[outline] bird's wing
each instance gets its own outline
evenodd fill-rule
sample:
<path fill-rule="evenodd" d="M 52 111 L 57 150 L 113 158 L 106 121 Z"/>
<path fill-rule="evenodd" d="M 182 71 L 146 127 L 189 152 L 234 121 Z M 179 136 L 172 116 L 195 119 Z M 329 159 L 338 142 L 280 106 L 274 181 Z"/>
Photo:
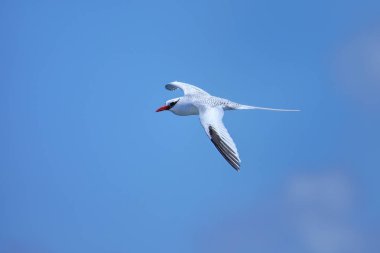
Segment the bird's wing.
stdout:
<path fill-rule="evenodd" d="M 229 163 L 235 170 L 239 171 L 240 167 L 240 160 L 238 152 L 235 144 L 233 140 L 229 134 L 222 121 L 224 113 L 223 109 L 219 107 L 206 107 L 200 107 L 199 109 L 200 115 L 199 113 L 201 123 L 205 130 L 207 135 L 218 150 Z"/>
<path fill-rule="evenodd" d="M 183 90 L 184 94 L 186 95 L 201 94 L 205 95 L 209 95 L 207 92 L 193 85 L 188 84 L 176 81 L 170 83 L 165 85 L 165 88 L 169 90 L 174 90 L 178 88 L 182 90 Z"/>

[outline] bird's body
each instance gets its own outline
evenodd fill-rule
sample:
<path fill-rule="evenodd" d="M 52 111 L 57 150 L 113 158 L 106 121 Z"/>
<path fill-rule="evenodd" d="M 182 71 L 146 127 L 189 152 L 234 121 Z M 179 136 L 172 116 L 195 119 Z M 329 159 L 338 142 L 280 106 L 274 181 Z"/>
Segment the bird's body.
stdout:
<path fill-rule="evenodd" d="M 176 105 L 176 106 L 171 109 L 172 112 L 177 115 L 182 116 L 195 115 L 199 115 L 199 108 L 204 107 L 219 107 L 225 110 L 231 110 L 231 108 L 236 108 L 236 110 L 239 105 L 225 99 L 220 98 L 208 95 L 188 95 L 190 96 L 185 96 L 180 99 Z"/>
<path fill-rule="evenodd" d="M 201 123 L 207 135 L 215 146 L 232 167 L 239 171 L 240 167 L 240 158 L 235 144 L 229 134 L 222 121 L 225 110 L 236 110 L 255 109 L 281 111 L 298 111 L 296 110 L 276 109 L 244 105 L 230 101 L 226 99 L 213 96 L 198 87 L 184 83 L 175 81 L 170 83 L 165 86 L 168 90 L 174 90 L 178 88 L 182 89 L 184 92 L 184 96 L 167 101 L 165 106 L 160 107 L 157 112 L 165 110 L 168 110 L 179 116 L 199 115 Z"/>

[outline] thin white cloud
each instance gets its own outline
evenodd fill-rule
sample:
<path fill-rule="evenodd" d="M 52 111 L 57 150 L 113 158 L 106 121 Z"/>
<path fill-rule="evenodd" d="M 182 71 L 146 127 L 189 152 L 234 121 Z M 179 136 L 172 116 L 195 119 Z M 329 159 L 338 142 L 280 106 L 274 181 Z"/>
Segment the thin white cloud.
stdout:
<path fill-rule="evenodd" d="M 349 176 L 345 174 L 343 170 L 330 170 L 324 173 L 309 173 L 299 172 L 281 186 L 282 190 L 266 197 L 267 201 L 250 206 L 232 216 L 219 214 L 222 219 L 212 221 L 207 225 L 206 229 L 202 228 L 201 252 L 256 252 L 269 253 L 282 252 L 339 253 L 351 253 L 372 252 L 376 251 L 376 241 L 370 235 L 373 230 L 379 232 L 377 228 L 360 224 L 366 224 L 359 201 L 361 197 L 357 190 L 359 185 L 353 184 Z"/>
<path fill-rule="evenodd" d="M 347 94 L 366 107 L 379 106 L 380 102 L 379 95 L 380 97 L 380 29 L 375 29 L 363 31 L 352 38 L 342 42 L 337 51 L 334 63 L 334 76 L 340 90 Z"/>

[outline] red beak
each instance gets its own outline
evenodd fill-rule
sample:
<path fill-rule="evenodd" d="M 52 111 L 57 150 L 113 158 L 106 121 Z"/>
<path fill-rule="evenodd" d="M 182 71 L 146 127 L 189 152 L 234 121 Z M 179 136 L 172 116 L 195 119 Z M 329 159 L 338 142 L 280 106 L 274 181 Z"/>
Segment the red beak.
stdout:
<path fill-rule="evenodd" d="M 163 106 L 157 109 L 156 112 L 160 112 L 165 110 L 169 110 L 170 108 L 171 107 L 166 105 L 164 106 Z"/>

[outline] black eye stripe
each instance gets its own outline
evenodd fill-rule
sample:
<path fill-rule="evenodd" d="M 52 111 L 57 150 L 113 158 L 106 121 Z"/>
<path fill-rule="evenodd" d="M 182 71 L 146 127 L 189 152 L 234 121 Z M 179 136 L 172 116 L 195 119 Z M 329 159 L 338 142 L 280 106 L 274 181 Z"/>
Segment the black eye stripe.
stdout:
<path fill-rule="evenodd" d="M 178 98 L 178 100 L 170 103 L 169 106 L 172 107 L 180 100 Z"/>

